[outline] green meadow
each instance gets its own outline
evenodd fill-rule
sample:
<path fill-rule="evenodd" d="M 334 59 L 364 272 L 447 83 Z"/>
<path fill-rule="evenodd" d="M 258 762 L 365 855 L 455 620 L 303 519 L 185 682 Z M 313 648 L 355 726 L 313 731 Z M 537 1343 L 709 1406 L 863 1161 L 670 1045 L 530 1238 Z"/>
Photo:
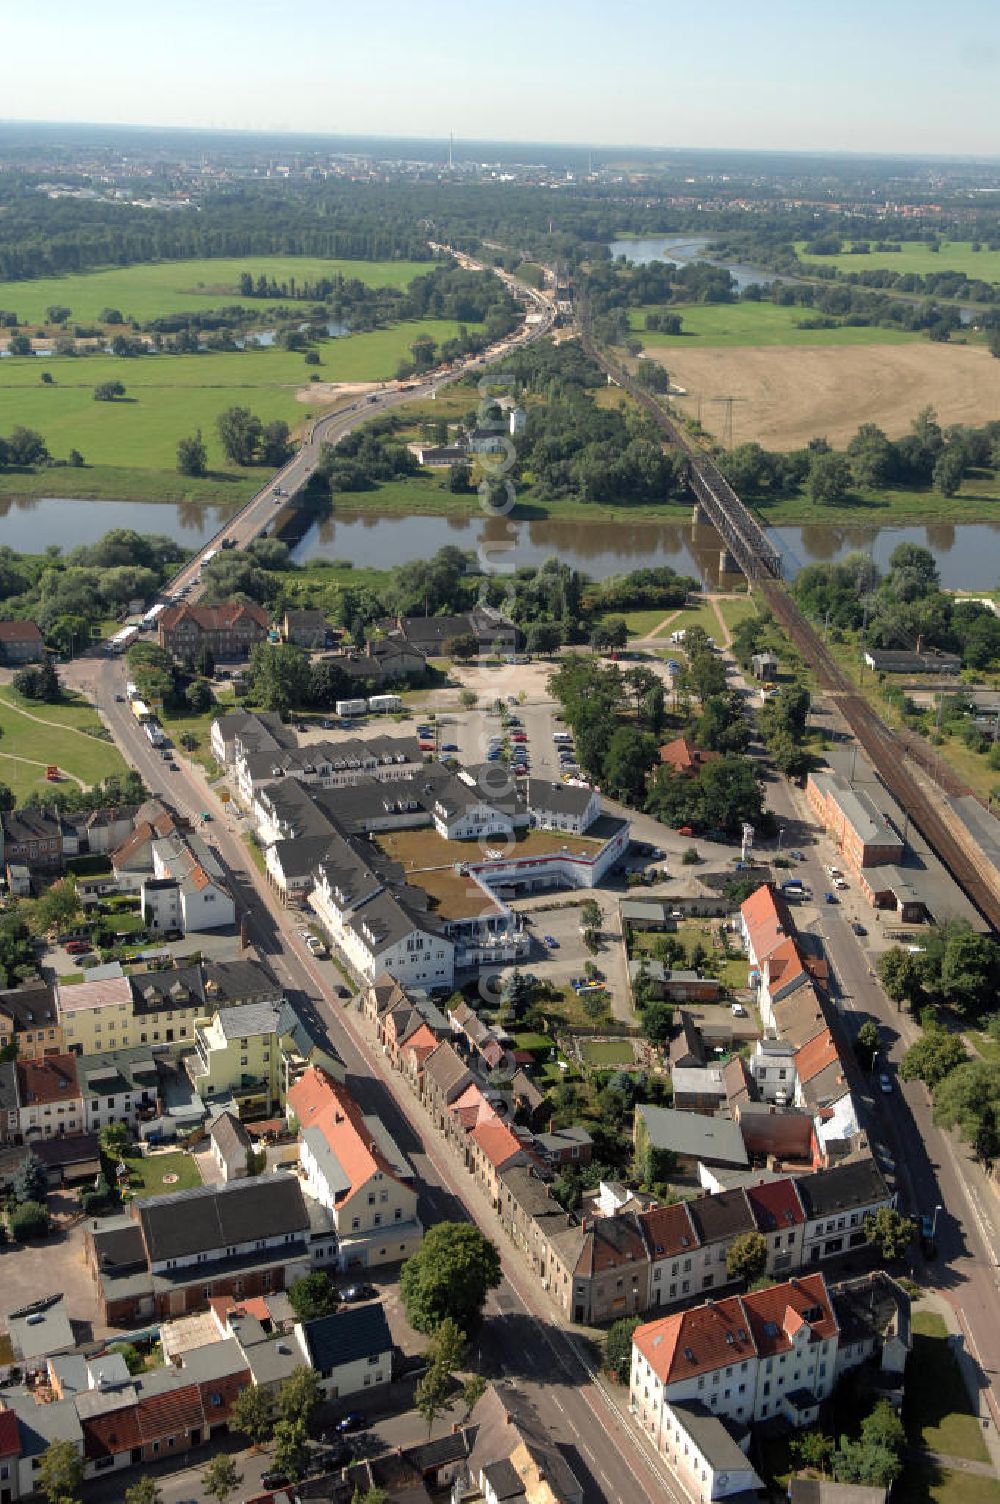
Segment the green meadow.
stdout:
<path fill-rule="evenodd" d="M 922 275 L 935 272 L 953 271 L 962 273 L 970 278 L 990 282 L 1000 281 L 1000 250 L 990 250 L 985 247 L 978 251 L 973 251 L 971 242 L 961 241 L 943 242 L 939 251 L 933 251 L 927 243 L 916 241 L 902 241 L 900 252 L 876 251 L 856 255 L 846 251 L 838 255 L 807 255 L 804 250 L 805 242 L 796 242 L 795 249 L 800 261 L 805 265 L 833 266 L 843 272 L 890 269 L 902 274 L 911 273 Z"/>
<path fill-rule="evenodd" d="M 417 276 L 432 270 L 433 262 L 332 260 L 312 257 L 274 256 L 249 256 L 245 258 L 209 258 L 155 263 L 47 278 L 0 283 L 0 308 L 15 311 L 22 324 L 45 325 L 47 307 L 58 304 L 71 309 L 70 323 L 97 323 L 104 308 L 117 308 L 127 320 L 147 321 L 156 317 L 188 310 L 195 312 L 237 302 L 263 314 L 267 308 L 291 300 L 241 298 L 238 290 L 241 273 L 248 272 L 256 279 L 261 275 L 280 283 L 295 279 L 298 285 L 341 274 L 375 287 L 405 288 Z"/>
<path fill-rule="evenodd" d="M 305 366 L 302 354 L 277 348 L 191 355 L 86 356 L 6 358 L 0 361 L 0 407 L 3 432 L 19 424 L 39 430 L 55 458 L 66 458 L 73 447 L 82 453 L 87 464 L 143 471 L 175 471 L 177 439 L 200 428 L 209 450 L 209 469 L 241 474 L 224 460 L 215 425 L 219 413 L 234 405 L 247 406 L 263 420 L 285 419 L 293 429 L 329 405 L 321 399 L 298 401 L 295 393 L 308 387 L 311 373 L 324 382 L 372 382 L 390 379 L 416 337 L 425 333 L 438 342 L 456 336 L 459 324 L 449 320 L 413 320 L 383 329 L 319 343 L 320 365 Z M 113 402 L 94 402 L 93 387 L 113 379 L 125 384 L 126 396 Z M 20 493 L 22 477 L 10 472 L 0 478 L 4 490 Z M 52 384 L 42 384 L 43 372 L 52 375 Z M 177 476 L 178 491 L 186 485 L 185 478 Z"/>
<path fill-rule="evenodd" d="M 674 336 L 645 329 L 646 308 L 630 309 L 629 321 L 636 338 L 649 348 L 691 349 L 713 347 L 752 347 L 782 345 L 850 346 L 909 342 L 922 336 L 910 332 L 885 328 L 845 326 L 828 329 L 803 329 L 796 326 L 799 322 L 812 316 L 812 310 L 799 307 L 786 307 L 767 302 L 740 302 L 731 304 L 671 305 L 667 311 L 682 317 L 682 334 Z"/>

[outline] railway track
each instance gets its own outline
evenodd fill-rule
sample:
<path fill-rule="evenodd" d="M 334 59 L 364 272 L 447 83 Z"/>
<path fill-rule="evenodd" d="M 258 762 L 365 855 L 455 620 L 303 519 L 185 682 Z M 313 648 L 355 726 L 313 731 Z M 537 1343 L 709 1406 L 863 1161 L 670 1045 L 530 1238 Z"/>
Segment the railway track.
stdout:
<path fill-rule="evenodd" d="M 740 549 L 731 544 L 732 535 L 725 526 L 718 529 L 746 576 L 759 587 L 768 606 L 815 674 L 822 689 L 836 698 L 839 708 L 878 777 L 961 888 L 994 930 L 1000 932 L 1000 903 L 974 861 L 952 833 L 937 804 L 928 795 L 905 763 L 908 755 L 935 781 L 939 780 L 925 748 L 915 751 L 909 734 L 894 734 L 850 681 L 817 633 L 800 611 L 782 581 L 771 572 L 759 552 L 754 533 L 748 534 L 742 522 L 748 510 L 720 475 L 721 486 L 713 486 L 715 497 L 724 507 L 730 495 L 740 512 Z M 581 339 L 584 350 L 652 416 L 669 443 L 687 455 L 692 465 L 692 481 L 697 473 L 719 475 L 714 466 L 698 452 L 653 396 L 635 383 L 629 372 L 598 350 L 590 334 L 586 303 L 582 302 Z M 941 780 L 942 796 L 970 792 L 959 779 L 947 775 Z M 751 521 L 756 534 L 764 535 L 755 519 Z M 701 500 L 701 487 L 693 483 L 694 492 Z"/>

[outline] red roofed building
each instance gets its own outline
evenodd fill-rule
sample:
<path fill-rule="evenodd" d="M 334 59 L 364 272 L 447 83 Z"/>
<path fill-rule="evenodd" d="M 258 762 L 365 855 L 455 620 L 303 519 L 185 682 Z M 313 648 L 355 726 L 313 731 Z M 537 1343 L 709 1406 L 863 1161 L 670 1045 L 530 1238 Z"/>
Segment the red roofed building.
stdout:
<path fill-rule="evenodd" d="M 413 1184 L 413 1170 L 378 1117 L 364 1114 L 346 1089 L 322 1070 L 311 1066 L 287 1093 L 288 1116 L 298 1121 L 300 1162 L 307 1179 L 307 1192 L 331 1210 L 345 1264 L 360 1268 L 404 1259 L 418 1247 L 423 1231 L 417 1216 L 417 1194 Z"/>
<path fill-rule="evenodd" d="M 66 1053 L 57 1053 L 37 1059 L 19 1059 L 16 1063 L 19 1131 L 28 1144 L 34 1138 L 46 1138 L 83 1132 L 86 1128 L 83 1099 L 77 1078 L 76 1056 Z"/>
<path fill-rule="evenodd" d="M 758 1231 L 766 1238 L 768 1246 L 767 1273 L 777 1276 L 799 1268 L 802 1261 L 805 1215 L 792 1178 L 788 1177 L 745 1187 L 746 1197 Z"/>
<path fill-rule="evenodd" d="M 206 648 L 215 659 L 229 660 L 247 658 L 253 646 L 267 638 L 268 614 L 258 605 L 229 601 L 213 606 L 182 604 L 166 608 L 158 618 L 158 644 L 179 659 L 196 658 Z"/>
<path fill-rule="evenodd" d="M 704 751 L 696 747 L 686 737 L 679 737 L 659 747 L 659 756 L 661 764 L 669 766 L 678 776 L 695 777 L 706 764 L 716 759 L 719 754 L 713 751 Z"/>
<path fill-rule="evenodd" d="M 489 1193 L 494 1208 L 498 1208 L 500 1197 L 499 1171 L 515 1165 L 527 1165 L 532 1158 L 514 1131 L 494 1114 L 494 1120 L 481 1123 L 470 1131 L 466 1141 L 466 1159 L 469 1167 Z"/>
<path fill-rule="evenodd" d="M 690 1215 L 684 1202 L 657 1207 L 637 1215 L 645 1237 L 650 1259 L 650 1295 L 648 1305 L 650 1309 L 673 1304 L 690 1294 L 693 1288 L 700 1286 L 693 1273 L 692 1262 L 701 1244 Z"/>
<path fill-rule="evenodd" d="M 786 903 L 771 885 L 764 884 L 740 905 L 741 930 L 752 967 L 761 970 L 765 962 L 794 931 L 794 926 Z"/>
<path fill-rule="evenodd" d="M 672 1404 L 699 1403 L 711 1414 L 742 1426 L 777 1418 L 797 1428 L 815 1422 L 820 1403 L 833 1391 L 840 1334 L 823 1275 L 812 1274 L 745 1295 L 706 1303 L 641 1326 L 634 1333 L 631 1390 L 632 1409 L 660 1452 L 666 1451 Z"/>

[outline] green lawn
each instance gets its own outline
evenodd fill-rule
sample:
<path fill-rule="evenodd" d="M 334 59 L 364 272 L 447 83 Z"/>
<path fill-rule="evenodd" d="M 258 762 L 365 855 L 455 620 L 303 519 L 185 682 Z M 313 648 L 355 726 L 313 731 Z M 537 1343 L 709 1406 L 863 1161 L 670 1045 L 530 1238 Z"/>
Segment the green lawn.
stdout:
<path fill-rule="evenodd" d="M 581 1039 L 579 1047 L 584 1060 L 589 1066 L 598 1067 L 632 1066 L 635 1062 L 634 1051 L 630 1041 Z"/>
<path fill-rule="evenodd" d="M 670 312 L 677 312 L 682 317 L 682 333 L 675 336 L 645 329 L 645 308 L 630 309 L 629 318 L 634 335 L 646 348 L 695 349 L 702 347 L 723 347 L 789 345 L 859 345 L 909 342 L 922 336 L 908 331 L 875 327 L 842 326 L 831 329 L 803 329 L 796 326 L 803 320 L 815 316 L 814 310 L 794 306 L 786 307 L 767 302 L 740 302 L 731 304 L 704 304 L 670 307 Z"/>
<path fill-rule="evenodd" d="M 730 632 L 743 621 L 757 615 L 757 607 L 751 596 L 740 598 L 724 598 L 719 600 L 719 606 L 723 617 Z"/>
<path fill-rule="evenodd" d="M 267 308 L 290 300 L 240 298 L 239 277 L 245 271 L 256 277 L 262 274 L 281 283 L 293 278 L 300 284 L 340 273 L 370 286 L 404 288 L 417 276 L 432 270 L 433 263 L 348 261 L 308 257 L 250 256 L 243 258 L 196 259 L 148 264 L 25 281 L 0 283 L 0 307 L 15 311 L 21 323 L 45 324 L 47 307 L 58 304 L 71 308 L 71 323 L 96 323 L 105 307 L 117 308 L 125 318 L 143 322 L 162 315 L 187 311 L 196 312 L 237 302 L 265 318 Z"/>
<path fill-rule="evenodd" d="M 226 462 L 216 432 L 216 417 L 231 406 L 247 406 L 265 422 L 283 418 L 294 430 L 328 405 L 322 397 L 300 402 L 295 393 L 307 390 L 312 372 L 326 382 L 377 381 L 390 379 L 416 337 L 426 333 L 439 342 L 457 335 L 458 323 L 448 320 L 413 320 L 384 329 L 320 343 L 320 366 L 306 367 L 301 354 L 274 348 L 226 353 L 208 352 L 198 355 L 151 355 L 127 359 L 106 356 L 54 357 L 43 364 L 54 379 L 52 386 L 40 383 L 41 363 L 34 357 L 4 359 L 0 365 L 0 396 L 6 428 L 19 424 L 41 431 L 54 457 L 66 458 L 75 447 L 90 465 L 175 473 L 177 439 L 200 427 L 208 449 L 209 468 L 243 476 L 254 473 L 258 487 L 266 477 L 263 471 L 241 471 Z M 94 402 L 93 387 L 113 379 L 126 386 L 126 397 L 113 402 Z M 142 490 L 142 475 L 133 475 L 132 493 Z M 8 489 L 17 492 L 20 477 L 12 476 Z M 188 483 L 179 477 L 171 483 L 176 489 Z M 78 471 L 62 478 L 72 485 Z"/>
<path fill-rule="evenodd" d="M 203 1184 L 195 1160 L 188 1154 L 182 1151 L 150 1155 L 149 1157 L 127 1156 L 124 1161 L 128 1167 L 131 1193 L 137 1200 L 199 1187 Z M 176 1181 L 164 1184 L 165 1175 L 177 1176 Z"/>
<path fill-rule="evenodd" d="M 795 524 L 817 522 L 836 527 L 848 522 L 865 522 L 887 526 L 910 522 L 979 522 L 1000 520 L 1000 480 L 991 474 L 974 473 L 964 479 L 955 495 L 946 497 L 929 488 L 870 491 L 860 488 L 852 491 L 848 501 L 840 506 L 822 506 L 812 501 L 804 491 L 764 503 L 750 499 L 751 503 L 764 525 Z"/>
<path fill-rule="evenodd" d="M 667 639 L 675 631 L 686 631 L 693 627 L 700 627 L 710 636 L 714 637 L 718 643 L 721 639 L 719 623 L 714 610 L 709 602 L 702 600 L 698 604 L 685 606 L 675 618 L 663 630 L 659 635 Z M 660 616 L 661 621 L 670 613 L 665 611 Z"/>
<path fill-rule="evenodd" d="M 522 1032 L 514 1035 L 515 1047 L 520 1050 L 528 1051 L 543 1058 L 547 1058 L 555 1043 L 548 1035 L 536 1032 Z"/>
<path fill-rule="evenodd" d="M 978 1031 L 969 1031 L 968 1036 L 978 1054 L 984 1059 L 992 1063 L 1000 1063 L 1000 1042 L 985 1033 Z"/>
<path fill-rule="evenodd" d="M 59 725 L 41 724 L 15 707 L 13 691 L 4 690 L 0 697 L 0 780 L 10 785 L 21 800 L 33 791 L 46 787 L 43 767 L 34 770 L 28 763 L 56 764 L 67 773 L 89 785 L 126 770 L 126 763 L 113 744 L 74 729 L 63 717 L 79 712 L 79 706 L 32 706 L 31 714 L 48 720 L 59 720 Z M 90 710 L 88 719 L 81 716 L 80 725 L 99 725 L 96 714 Z M 23 763 L 15 760 L 21 758 L 29 761 Z"/>
<path fill-rule="evenodd" d="M 893 1499 L 905 1500 L 905 1504 L 1000 1504 L 1000 1482 L 995 1478 L 942 1469 L 915 1462 L 907 1466 L 893 1490 Z"/>
<path fill-rule="evenodd" d="M 933 1313 L 918 1311 L 913 1316 L 914 1340 L 906 1371 L 904 1415 L 911 1438 L 929 1451 L 976 1461 L 988 1461 L 988 1456 L 979 1421 L 975 1415 L 957 1362 L 948 1345 L 946 1325 L 941 1317 Z"/>
<path fill-rule="evenodd" d="M 971 241 L 944 242 L 940 251 L 934 252 L 924 242 L 904 241 L 900 252 L 873 251 L 857 255 L 847 252 L 832 256 L 811 256 L 804 254 L 805 241 L 796 243 L 795 250 L 804 265 L 833 266 L 843 272 L 889 269 L 903 274 L 914 273 L 921 275 L 951 271 L 961 272 L 970 278 L 990 282 L 1000 281 L 1000 252 L 984 248 L 978 252 L 972 252 Z"/>

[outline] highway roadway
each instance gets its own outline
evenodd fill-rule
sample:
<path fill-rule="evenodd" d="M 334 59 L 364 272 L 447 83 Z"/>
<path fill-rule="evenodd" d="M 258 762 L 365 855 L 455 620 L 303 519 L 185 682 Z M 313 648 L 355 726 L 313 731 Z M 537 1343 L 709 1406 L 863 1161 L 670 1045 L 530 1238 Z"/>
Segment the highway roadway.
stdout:
<path fill-rule="evenodd" d="M 299 935 L 301 918 L 283 909 L 249 857 L 239 821 L 209 792 L 202 770 L 178 752 L 176 773 L 154 752 L 123 700 L 127 669 L 120 659 L 84 658 L 68 666 L 67 679 L 92 696 L 123 755 L 139 771 L 148 789 L 180 812 L 196 818 L 205 810 L 213 817 L 201 830 L 228 873 L 248 938 L 284 986 L 291 1001 L 311 1023 L 326 1032 L 347 1067 L 349 1085 L 366 1112 L 378 1112 L 411 1160 L 422 1187 L 421 1215 L 426 1222 L 470 1217 L 501 1246 L 505 1282 L 491 1298 L 476 1361 L 486 1375 L 510 1377 L 535 1402 L 542 1420 L 581 1478 L 588 1504 L 618 1504 L 623 1499 L 662 1504 L 687 1504 L 686 1498 L 642 1434 L 596 1379 L 584 1344 L 561 1327 L 556 1312 L 520 1255 L 504 1242 L 490 1204 L 439 1141 L 421 1106 L 368 1038 L 358 1015 L 335 1000 L 329 982 L 340 982 L 331 965 L 310 957 Z"/>
<path fill-rule="evenodd" d="M 236 513 L 168 583 L 155 601 L 163 602 L 183 589 L 190 601 L 199 596 L 198 579 L 205 553 L 223 546 L 245 547 L 268 525 L 286 496 L 294 495 L 318 465 L 324 444 L 334 445 L 355 428 L 390 410 L 433 396 L 437 390 L 470 374 L 485 374 L 487 367 L 503 360 L 510 350 L 534 341 L 550 331 L 555 312 L 552 300 L 496 268 L 489 268 L 441 245 L 434 248 L 452 254 L 465 269 L 493 271 L 513 295 L 518 291 L 528 294 L 529 302 L 521 328 L 480 357 L 470 357 L 449 368 L 438 368 L 409 383 L 389 385 L 375 393 L 359 395 L 351 405 L 316 419 L 293 456 L 240 511 Z M 541 316 L 537 324 L 527 324 L 527 314 L 532 310 Z"/>

